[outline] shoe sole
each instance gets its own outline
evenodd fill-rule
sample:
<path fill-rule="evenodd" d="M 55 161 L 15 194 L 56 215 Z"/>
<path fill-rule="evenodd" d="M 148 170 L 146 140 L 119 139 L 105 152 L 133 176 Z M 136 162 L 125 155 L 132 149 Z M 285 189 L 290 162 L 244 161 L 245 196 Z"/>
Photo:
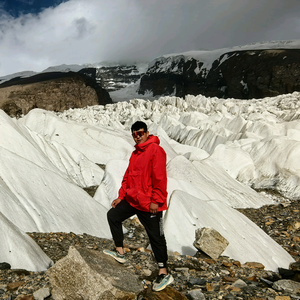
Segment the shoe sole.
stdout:
<path fill-rule="evenodd" d="M 110 256 L 116 260 L 118 262 L 122 264 L 124 264 L 126 261 L 126 259 L 120 258 L 111 254 L 111 253 L 105 251 L 107 250 L 103 250 L 103 253 Z"/>
<path fill-rule="evenodd" d="M 164 289 L 174 281 L 174 278 L 171 276 L 168 282 L 163 286 L 157 289 L 156 289 L 152 287 L 153 291 L 157 291 L 158 292 L 163 290 Z"/>

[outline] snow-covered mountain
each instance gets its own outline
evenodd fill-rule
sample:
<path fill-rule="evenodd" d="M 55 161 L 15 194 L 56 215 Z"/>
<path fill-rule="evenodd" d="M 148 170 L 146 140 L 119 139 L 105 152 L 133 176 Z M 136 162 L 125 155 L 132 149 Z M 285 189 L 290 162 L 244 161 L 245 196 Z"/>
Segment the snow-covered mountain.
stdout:
<path fill-rule="evenodd" d="M 230 98 L 243 99 L 262 98 L 300 91 L 299 77 L 300 59 L 300 40 L 293 41 L 260 43 L 236 47 L 205 51 L 191 51 L 183 53 L 164 55 L 150 62 L 147 71 L 141 78 L 138 90 L 139 94 L 149 94 L 150 91 L 154 96 L 173 95 L 180 97 L 202 94 L 208 97 Z"/>
<path fill-rule="evenodd" d="M 236 46 L 228 48 L 224 48 L 212 50 L 190 51 L 185 52 L 181 53 L 175 53 L 163 55 L 166 58 L 170 57 L 174 57 L 182 55 L 184 56 L 186 60 L 193 58 L 204 62 L 204 66 L 209 70 L 211 69 L 214 61 L 224 54 L 229 52 L 242 51 L 254 50 L 281 49 L 300 49 L 300 38 L 299 40 L 281 41 L 269 41 L 253 43 L 244 45 Z M 149 66 L 150 68 L 155 61 L 154 59 Z M 166 66 L 167 69 L 170 66 Z"/>
<path fill-rule="evenodd" d="M 76 65 L 78 64 L 69 65 L 63 64 L 64 65 L 53 66 L 49 67 L 41 72 L 26 71 L 15 73 L 0 77 L 0 85 L 10 80 L 18 78 L 26 78 L 35 75 L 43 73 L 58 72 L 78 72 L 83 69 L 92 68 L 96 68 L 96 79 L 98 83 L 109 92 L 121 89 L 133 84 L 138 81 L 141 75 L 147 70 L 148 62 L 126 62 L 122 63 L 116 62 L 102 62 L 100 63 Z"/>
<path fill-rule="evenodd" d="M 224 63 L 230 56 L 224 54 L 229 53 L 243 51 L 250 51 L 267 50 L 300 49 L 300 40 L 291 40 L 289 41 L 270 41 L 255 43 L 227 48 L 212 50 L 201 50 L 167 54 L 160 57 L 156 58 L 149 62 L 106 62 L 66 65 L 51 66 L 41 72 L 40 73 L 51 72 L 68 72 L 70 71 L 77 72 L 84 68 L 96 68 L 97 81 L 112 94 L 112 98 L 114 102 L 131 100 L 128 98 L 124 99 L 120 90 L 125 89 L 126 93 L 131 95 L 131 98 L 138 94 L 138 97 L 144 99 L 156 99 L 159 97 L 153 95 L 153 91 L 141 88 L 139 78 L 149 70 L 155 69 L 155 73 L 179 73 L 178 63 L 181 61 L 187 62 L 194 59 L 202 64 L 195 66 L 195 74 L 197 75 L 203 71 L 205 76 L 210 72 L 214 63 L 222 57 L 220 64 Z M 0 77 L 0 84 L 17 77 L 23 78 L 33 76 L 39 72 L 24 71 Z M 173 93 L 168 93 L 176 95 L 175 89 Z"/>
<path fill-rule="evenodd" d="M 169 209 L 165 216 L 165 232 L 169 250 L 192 255 L 197 252 L 193 245 L 196 228 L 211 227 L 219 231 L 230 243 L 224 254 L 241 262 L 254 261 L 263 263 L 268 270 L 275 270 L 279 267 L 287 268 L 293 258 L 270 237 L 234 208 L 260 207 L 266 204 L 276 203 L 274 199 L 255 191 L 251 187 L 276 190 L 287 197 L 296 199 L 300 197 L 299 181 L 300 175 L 299 157 L 300 136 L 299 105 L 300 93 L 295 93 L 273 98 L 246 101 L 229 99 L 207 98 L 203 96 L 190 96 L 183 99 L 176 97 L 164 97 L 154 101 L 147 101 L 139 99 L 102 106 L 92 106 L 85 109 L 71 109 L 62 113 L 55 113 L 38 109 L 33 110 L 18 120 L 10 118 L 0 111 L 1 136 L 0 143 L 0 196 L 1 224 L 0 238 L 6 242 L 0 244 L 0 261 L 7 261 L 14 268 L 23 268 L 31 270 L 44 270 L 52 263 L 39 247 L 24 237 L 26 232 L 34 231 L 49 232 L 61 231 L 65 232 L 86 233 L 100 237 L 111 238 L 106 218 L 111 201 L 115 199 L 133 147 L 133 142 L 129 129 L 132 123 L 139 118 L 148 122 L 150 132 L 159 136 L 161 143 L 167 154 L 168 190 Z M 89 196 L 81 187 L 99 186 L 94 197 Z M 105 171 L 98 166 L 105 165 Z"/>

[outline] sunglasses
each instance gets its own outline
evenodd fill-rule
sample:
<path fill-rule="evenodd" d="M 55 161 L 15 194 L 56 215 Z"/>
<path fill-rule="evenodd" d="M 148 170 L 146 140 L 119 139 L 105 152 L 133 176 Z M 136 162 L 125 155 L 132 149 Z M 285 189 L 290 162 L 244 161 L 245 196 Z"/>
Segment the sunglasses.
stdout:
<path fill-rule="evenodd" d="M 141 137 L 145 134 L 145 131 L 143 130 L 139 130 L 141 131 L 136 131 L 132 133 L 132 135 L 134 138 Z"/>

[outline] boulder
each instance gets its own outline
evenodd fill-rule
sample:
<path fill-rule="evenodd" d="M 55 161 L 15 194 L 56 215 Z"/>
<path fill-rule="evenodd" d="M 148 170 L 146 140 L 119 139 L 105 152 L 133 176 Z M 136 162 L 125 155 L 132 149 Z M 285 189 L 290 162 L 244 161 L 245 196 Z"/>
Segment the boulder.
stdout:
<path fill-rule="evenodd" d="M 70 246 L 67 256 L 63 258 L 47 271 L 51 283 L 53 288 L 52 293 L 53 299 L 57 300 L 70 299 L 77 300 L 91 299 L 95 300 L 100 299 L 108 300 L 113 299 L 136 299 L 136 295 L 143 290 L 142 284 L 134 273 L 122 265 L 117 262 L 112 258 L 98 251 L 81 248 L 77 248 Z"/>
<path fill-rule="evenodd" d="M 212 228 L 207 228 L 203 227 L 202 229 L 197 229 L 195 233 L 196 237 L 194 242 L 193 244 L 198 250 L 202 251 L 212 258 L 217 259 L 225 250 L 229 244 L 229 243 L 219 232 Z"/>
<path fill-rule="evenodd" d="M 296 274 L 293 270 L 282 268 L 278 268 L 278 271 L 282 279 L 292 279 Z"/>
<path fill-rule="evenodd" d="M 291 280 L 285 279 L 277 281 L 273 284 L 273 289 L 277 291 L 279 291 L 294 294 L 300 294 L 300 283 Z"/>
<path fill-rule="evenodd" d="M 0 264 L 0 270 L 6 270 L 11 269 L 11 265 L 9 263 L 3 262 L 1 263 Z"/>

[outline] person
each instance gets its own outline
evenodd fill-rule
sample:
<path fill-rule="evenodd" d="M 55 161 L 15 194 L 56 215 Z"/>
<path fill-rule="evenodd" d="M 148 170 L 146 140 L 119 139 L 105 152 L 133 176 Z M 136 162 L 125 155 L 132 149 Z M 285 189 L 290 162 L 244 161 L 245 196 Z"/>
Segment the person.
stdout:
<path fill-rule="evenodd" d="M 107 216 L 109 225 L 115 245 L 114 251 L 104 250 L 104 253 L 111 256 L 120 263 L 126 262 L 125 254 L 123 246 L 123 237 L 122 221 L 136 214 L 146 231 L 159 269 L 157 278 L 153 281 L 152 289 L 158 292 L 174 281 L 172 275 L 168 274 L 167 267 L 167 262 L 168 258 L 166 242 L 163 230 L 163 213 L 167 208 L 167 184 L 166 161 L 166 154 L 163 148 L 159 146 L 160 142 L 159 137 L 149 134 L 147 126 L 144 122 L 138 121 L 131 126 L 132 136 L 135 142 L 135 149 L 130 158 L 128 167 L 123 178 L 118 198 L 112 201 L 112 208 L 108 211 Z"/>

